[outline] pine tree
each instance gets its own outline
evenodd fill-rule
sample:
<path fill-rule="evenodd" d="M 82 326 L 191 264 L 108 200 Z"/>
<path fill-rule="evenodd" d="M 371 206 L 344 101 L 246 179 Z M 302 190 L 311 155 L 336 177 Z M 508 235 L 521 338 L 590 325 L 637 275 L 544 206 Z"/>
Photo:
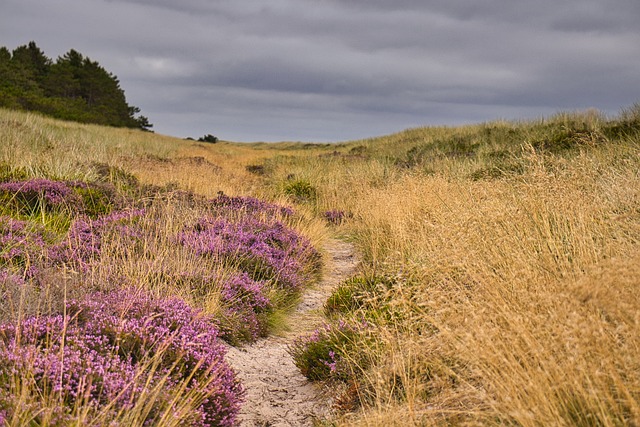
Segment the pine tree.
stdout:
<path fill-rule="evenodd" d="M 149 130 L 152 126 L 145 116 L 134 117 L 141 109 L 127 105 L 124 92 L 116 76 L 108 72 L 97 62 L 92 60 L 73 49 L 57 59 L 55 63 L 45 56 L 33 41 L 27 45 L 18 47 L 11 53 L 5 48 L 0 48 L 0 106 L 40 111 L 58 118 L 113 126 L 137 128 Z"/>

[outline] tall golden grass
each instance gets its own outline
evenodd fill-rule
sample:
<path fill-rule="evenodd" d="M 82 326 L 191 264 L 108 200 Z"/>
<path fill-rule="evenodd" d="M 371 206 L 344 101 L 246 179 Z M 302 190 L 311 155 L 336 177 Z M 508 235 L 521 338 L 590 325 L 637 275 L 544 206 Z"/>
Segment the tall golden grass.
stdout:
<path fill-rule="evenodd" d="M 345 425 L 513 424 L 526 426 L 547 425 L 637 425 L 640 421 L 640 236 L 640 148 L 637 139 L 620 143 L 586 148 L 569 158 L 543 154 L 523 143 L 522 172 L 497 180 L 469 180 L 467 173 L 478 165 L 456 166 L 435 174 L 408 173 L 389 178 L 384 185 L 374 185 L 370 165 L 362 168 L 359 182 L 370 181 L 369 187 L 346 185 L 340 205 L 354 213 L 350 234 L 364 253 L 370 273 L 396 275 L 406 285 L 389 297 L 406 318 L 381 330 L 388 352 L 368 378 L 375 397 L 373 405 L 354 418 L 343 419 Z M 425 324 L 438 332 L 424 333 Z"/>
<path fill-rule="evenodd" d="M 365 408 L 338 421 L 342 425 L 582 425 L 640 425 L 640 174 L 640 146 L 637 134 L 607 139 L 601 130 L 607 124 L 601 115 L 589 111 L 584 114 L 564 114 L 530 123 L 494 123 L 450 129 L 417 129 L 384 138 L 337 145 L 332 156 L 309 155 L 304 162 L 286 161 L 274 170 L 274 180 L 281 181 L 289 174 L 303 176 L 317 187 L 319 195 L 313 206 L 317 213 L 336 208 L 354 216 L 337 230 L 352 239 L 364 254 L 364 275 L 388 275 L 399 283 L 387 297 L 405 320 L 382 326 L 379 332 L 386 353 L 372 358 L 383 361 L 368 372 Z M 412 147 L 454 137 L 472 137 L 489 129 L 505 132 L 515 128 L 522 137 L 514 145 L 499 139 L 477 148 L 474 157 L 436 153 L 409 169 L 396 162 Z M 584 126 L 571 150 L 554 154 L 531 144 L 551 139 L 578 121 Z M 518 166 L 486 179 L 475 172 L 501 166 L 489 154 L 490 150 L 506 152 L 504 160 Z M 365 156 L 353 156 L 354 148 Z"/>

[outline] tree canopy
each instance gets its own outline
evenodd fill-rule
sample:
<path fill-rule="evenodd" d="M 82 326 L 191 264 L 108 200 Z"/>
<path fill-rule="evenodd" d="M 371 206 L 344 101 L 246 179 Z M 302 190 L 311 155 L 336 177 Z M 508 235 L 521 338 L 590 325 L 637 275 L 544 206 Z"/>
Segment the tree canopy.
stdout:
<path fill-rule="evenodd" d="M 144 129 L 149 130 L 153 126 L 145 116 L 135 116 L 140 112 L 139 108 L 127 104 L 124 92 L 116 76 L 106 70 L 96 62 L 72 49 L 53 63 L 33 41 L 26 45 L 18 47 L 11 52 L 5 47 L 0 47 L 0 107 L 37 111 L 61 119 L 112 126 Z"/>

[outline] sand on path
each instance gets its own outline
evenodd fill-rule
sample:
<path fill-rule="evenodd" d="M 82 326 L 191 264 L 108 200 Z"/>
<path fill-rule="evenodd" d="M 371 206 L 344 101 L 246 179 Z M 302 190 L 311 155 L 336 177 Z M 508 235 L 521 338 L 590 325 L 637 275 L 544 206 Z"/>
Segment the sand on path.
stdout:
<path fill-rule="evenodd" d="M 306 290 L 300 303 L 289 319 L 290 330 L 280 336 L 271 336 L 242 347 L 228 347 L 227 360 L 237 373 L 247 392 L 245 402 L 239 416 L 239 426 L 271 426 L 275 427 L 294 426 L 312 426 L 314 421 L 323 419 L 330 414 L 331 396 L 318 385 L 310 382 L 300 373 L 287 349 L 296 337 L 312 331 L 323 323 L 322 306 L 339 283 L 355 273 L 358 261 L 353 245 L 332 239 L 325 244 L 326 261 L 323 279 L 311 289 Z"/>

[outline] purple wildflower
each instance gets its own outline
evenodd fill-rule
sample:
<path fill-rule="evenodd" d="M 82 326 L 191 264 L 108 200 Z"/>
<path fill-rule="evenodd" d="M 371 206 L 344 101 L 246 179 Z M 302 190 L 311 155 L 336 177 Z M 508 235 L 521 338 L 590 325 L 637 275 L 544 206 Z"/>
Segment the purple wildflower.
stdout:
<path fill-rule="evenodd" d="M 309 277 L 309 271 L 317 262 L 319 256 L 308 240 L 280 222 L 267 223 L 251 217 L 242 219 L 237 222 L 231 222 L 225 219 L 206 217 L 200 220 L 192 229 L 181 233 L 178 239 L 180 243 L 194 250 L 196 254 L 203 256 L 220 256 L 235 261 L 241 269 L 257 280 L 272 280 L 281 288 L 293 293 L 298 292 Z"/>
<path fill-rule="evenodd" d="M 292 216 L 294 212 L 292 208 L 287 206 L 282 206 L 277 204 L 266 202 L 257 198 L 240 196 L 232 197 L 221 194 L 209 202 L 215 213 L 226 214 L 234 213 L 242 216 L 251 215 L 255 216 L 262 214 L 269 218 L 284 217 Z"/>
<path fill-rule="evenodd" d="M 15 266 L 13 267 L 27 268 L 27 272 L 36 270 L 33 264 L 43 255 L 43 248 L 45 247 L 44 234 L 44 230 L 31 231 L 35 228 L 26 222 L 13 219 L 9 217 L 0 217 L 0 265 Z"/>
<path fill-rule="evenodd" d="M 272 303 L 266 295 L 265 282 L 252 280 L 247 273 L 240 273 L 232 276 L 223 282 L 221 291 L 222 311 L 222 329 L 224 338 L 232 342 L 240 340 L 253 341 L 266 333 L 266 314 Z"/>
<path fill-rule="evenodd" d="M 352 217 L 352 214 L 343 212 L 342 210 L 331 210 L 323 213 L 323 218 L 328 222 L 332 224 L 340 224 L 347 218 Z"/>
<path fill-rule="evenodd" d="M 7 270 L 0 269 L 0 289 L 5 288 L 19 288 L 25 285 L 25 279 L 21 276 L 15 274 Z"/>
<path fill-rule="evenodd" d="M 84 218 L 78 218 L 72 225 L 65 240 L 49 249 L 49 258 L 55 263 L 67 263 L 76 266 L 85 272 L 90 262 L 100 257 L 104 235 L 109 232 L 113 232 L 133 238 L 138 238 L 142 236 L 141 231 L 131 223 L 144 215 L 146 211 L 141 210 L 118 211 L 95 220 Z"/>
<path fill-rule="evenodd" d="M 0 325 L 0 381 L 7 381 L 12 374 L 19 376 L 28 373 L 42 394 L 55 393 L 60 396 L 65 408 L 71 409 L 77 399 L 88 399 L 89 404 L 101 407 L 116 402 L 115 411 L 129 407 L 143 396 L 148 387 L 163 386 L 166 392 L 157 396 L 154 408 L 149 414 L 147 422 L 153 424 L 154 420 L 171 401 L 171 389 L 185 383 L 186 390 L 195 392 L 202 397 L 202 403 L 193 414 L 193 421 L 202 426 L 230 426 L 234 424 L 243 391 L 233 372 L 224 360 L 225 350 L 218 338 L 218 329 L 211 320 L 178 299 L 154 299 L 139 292 L 122 290 L 108 294 L 94 294 L 82 301 L 72 301 L 67 305 L 66 315 L 27 318 L 20 325 L 8 324 Z M 0 395 L 0 405 L 11 411 L 11 397 L 8 384 L 2 384 Z M 142 372 L 150 368 L 148 362 L 159 355 L 161 360 L 155 370 Z"/>
<path fill-rule="evenodd" d="M 32 210 L 39 206 L 48 209 L 64 206 L 74 206 L 80 203 L 79 198 L 69 186 L 62 182 L 39 178 L 26 181 L 15 181 L 0 183 L 0 194 L 4 193 L 10 195 L 12 199 L 17 201 L 22 209 L 27 209 Z"/>

